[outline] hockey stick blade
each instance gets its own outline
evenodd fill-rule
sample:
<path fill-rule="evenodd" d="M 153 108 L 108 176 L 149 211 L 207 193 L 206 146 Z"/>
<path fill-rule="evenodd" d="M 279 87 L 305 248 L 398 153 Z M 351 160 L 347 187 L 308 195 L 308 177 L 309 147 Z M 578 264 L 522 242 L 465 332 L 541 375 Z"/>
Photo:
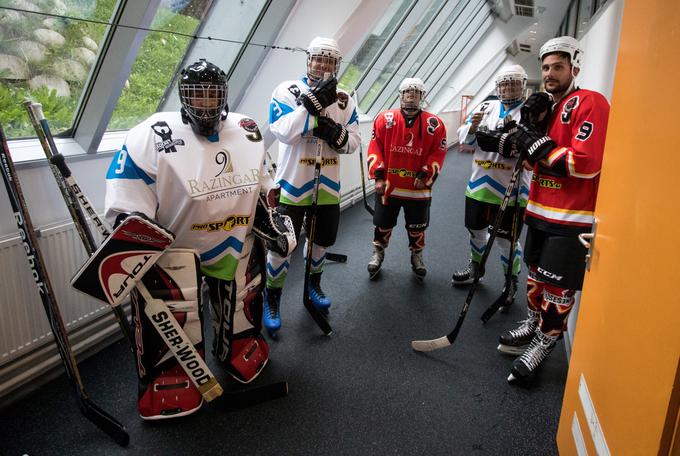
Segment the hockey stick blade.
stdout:
<path fill-rule="evenodd" d="M 326 259 L 330 261 L 341 263 L 346 263 L 348 258 L 347 255 L 328 252 L 330 253 L 326 253 Z"/>
<path fill-rule="evenodd" d="M 233 411 L 252 406 L 287 396 L 288 392 L 288 386 L 287 382 L 277 382 L 270 384 L 241 391 L 225 392 L 217 398 L 209 403 L 214 408 L 221 411 Z"/>
<path fill-rule="evenodd" d="M 314 305 L 309 297 L 305 294 L 304 302 L 304 306 L 315 322 L 326 336 L 330 336 L 333 330 L 329 323 L 325 317 Z"/>
<path fill-rule="evenodd" d="M 125 426 L 120 423 L 88 398 L 86 397 L 79 397 L 79 406 L 82 413 L 87 419 L 108 435 L 118 444 L 124 447 L 128 445 L 129 441 L 129 435 Z"/>
<path fill-rule="evenodd" d="M 485 324 L 495 315 L 500 308 L 504 306 L 508 299 L 509 295 L 508 291 L 504 290 L 501 294 L 484 312 L 481 317 L 481 321 Z"/>
<path fill-rule="evenodd" d="M 419 352 L 428 352 L 444 348 L 451 345 L 451 343 L 446 335 L 436 339 L 430 340 L 420 340 L 412 341 L 411 344 L 412 349 Z"/>

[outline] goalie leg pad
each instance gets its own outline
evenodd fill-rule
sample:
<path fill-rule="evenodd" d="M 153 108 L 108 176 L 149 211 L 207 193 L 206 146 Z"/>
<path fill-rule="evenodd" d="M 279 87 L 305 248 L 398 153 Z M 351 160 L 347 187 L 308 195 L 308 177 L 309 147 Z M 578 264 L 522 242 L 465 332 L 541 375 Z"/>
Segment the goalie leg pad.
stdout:
<path fill-rule="evenodd" d="M 234 280 L 226 281 L 211 277 L 205 277 L 209 287 L 214 334 L 213 353 L 223 364 L 230 375 L 240 383 L 249 383 L 257 377 L 267 363 L 269 355 L 269 346 L 261 334 L 263 307 L 265 256 L 262 244 L 252 236 L 247 236 Z"/>
<path fill-rule="evenodd" d="M 179 417 L 193 413 L 201 407 L 203 398 L 186 373 L 175 358 L 144 311 L 146 303 L 139 292 L 135 289 L 132 294 L 132 305 L 137 345 L 136 350 L 139 381 L 138 408 L 141 418 L 148 420 L 153 420 Z M 199 286 L 200 279 L 198 258 L 193 250 L 183 249 L 169 249 L 147 273 L 142 280 L 154 298 L 163 299 L 174 317 L 179 323 L 200 355 L 204 358 L 204 351 Z"/>

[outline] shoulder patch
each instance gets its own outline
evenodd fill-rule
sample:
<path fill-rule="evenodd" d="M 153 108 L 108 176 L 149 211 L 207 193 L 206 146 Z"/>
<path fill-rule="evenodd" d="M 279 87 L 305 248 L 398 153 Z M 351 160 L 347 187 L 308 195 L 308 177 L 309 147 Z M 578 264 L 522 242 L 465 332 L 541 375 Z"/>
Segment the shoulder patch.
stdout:
<path fill-rule="evenodd" d="M 162 151 L 166 153 L 177 152 L 176 145 L 184 146 L 185 144 L 184 139 L 172 139 L 172 131 L 169 126 L 165 121 L 159 121 L 150 126 L 155 135 L 160 137 L 160 142 L 154 141 L 156 153 Z"/>
<path fill-rule="evenodd" d="M 349 97 L 348 96 L 345 92 L 338 91 L 337 94 L 338 99 L 337 101 L 338 107 L 342 110 L 346 109 L 348 102 Z"/>
<path fill-rule="evenodd" d="M 288 87 L 288 91 L 295 97 L 297 98 L 301 93 L 301 92 L 298 86 L 294 84 Z"/>
<path fill-rule="evenodd" d="M 393 127 L 395 123 L 394 120 L 394 113 L 390 111 L 386 111 L 383 115 L 386 121 L 386 129 L 389 129 Z"/>
<path fill-rule="evenodd" d="M 436 130 L 440 125 L 439 119 L 438 118 L 433 116 L 434 117 L 429 117 L 427 121 L 428 125 L 427 129 L 427 133 L 433 136 Z"/>
<path fill-rule="evenodd" d="M 257 123 L 253 119 L 249 118 L 244 118 L 239 121 L 239 126 L 249 133 L 245 135 L 247 139 L 253 142 L 257 142 L 262 140 L 262 136 L 259 130 Z"/>
<path fill-rule="evenodd" d="M 570 122 L 571 116 L 574 109 L 578 106 L 579 102 L 579 96 L 577 95 L 568 100 L 563 106 L 562 111 L 560 117 L 562 123 L 567 124 Z"/>

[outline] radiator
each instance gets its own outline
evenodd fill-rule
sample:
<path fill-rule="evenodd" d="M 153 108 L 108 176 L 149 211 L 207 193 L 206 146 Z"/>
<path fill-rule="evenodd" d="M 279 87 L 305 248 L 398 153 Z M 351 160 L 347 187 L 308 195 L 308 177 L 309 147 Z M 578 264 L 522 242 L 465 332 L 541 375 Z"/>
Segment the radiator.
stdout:
<path fill-rule="evenodd" d="M 29 377 L 41 376 L 48 370 L 60 366 L 60 361 L 44 309 L 32 276 L 22 244 L 18 235 L 0 240 L 0 275 L 3 285 L 0 289 L 0 375 L 0 398 L 17 388 Z M 63 223 L 41 229 L 39 233 L 39 242 L 49 276 L 71 343 L 76 353 L 81 353 L 104 341 L 109 343 L 121 337 L 109 305 L 89 297 L 71 288 L 69 280 L 88 257 L 73 223 Z"/>

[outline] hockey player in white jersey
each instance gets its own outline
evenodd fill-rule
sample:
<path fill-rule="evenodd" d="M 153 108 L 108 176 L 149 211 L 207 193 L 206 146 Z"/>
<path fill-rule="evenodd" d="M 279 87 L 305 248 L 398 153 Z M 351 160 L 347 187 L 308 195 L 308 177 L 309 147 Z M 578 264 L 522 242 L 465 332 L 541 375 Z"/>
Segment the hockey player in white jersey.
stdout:
<path fill-rule="evenodd" d="M 154 114 L 131 130 L 107 172 L 106 217 L 112 224 L 119 223 L 132 212 L 141 213 L 176 234 L 174 246 L 193 249 L 198 252 L 201 271 L 209 288 L 211 316 L 214 330 L 213 353 L 236 380 L 247 383 L 256 378 L 268 360 L 269 348 L 261 333 L 264 283 L 265 251 L 260 238 L 265 237 L 269 250 L 277 250 L 285 256 L 295 245 L 291 223 L 277 215 L 267 206 L 266 199 L 274 200 L 275 185 L 264 168 L 264 148 L 257 124 L 246 116 L 228 111 L 227 100 L 228 87 L 226 73 L 203 58 L 182 71 L 178 85 L 182 112 L 162 112 Z M 136 332 L 139 387 L 138 408 L 141 416 L 147 420 L 186 415 L 198 409 L 202 402 L 201 396 L 174 359 L 167 354 L 167 349 L 143 311 L 144 299 L 137 293 L 132 293 L 133 317 Z M 172 305 L 178 298 L 170 293 L 169 306 L 199 352 L 203 354 L 200 294 L 179 307 Z M 155 283 L 147 286 L 154 297 L 167 299 L 167 290 Z"/>
<path fill-rule="evenodd" d="M 342 56 L 334 39 L 318 37 L 312 40 L 307 50 L 307 73 L 301 79 L 284 81 L 277 86 L 272 95 L 269 114 L 270 131 L 280 141 L 276 182 L 281 188 L 278 212 L 291 216 L 297 236 L 312 204 L 315 161 L 318 141 L 322 144 L 322 165 L 318 192 L 316 226 L 312 251 L 309 295 L 314 305 L 320 310 L 326 312 L 332 303 L 319 286 L 327 249 L 335 243 L 339 221 L 340 183 L 340 154 L 351 154 L 360 144 L 358 117 L 353 99 L 346 92 L 337 89 L 337 74 Z M 280 328 L 280 298 L 289 267 L 289 256 L 270 251 L 267 258 L 267 283 L 264 325 L 273 333 Z"/>
<path fill-rule="evenodd" d="M 471 254 L 468 266 L 452 274 L 452 286 L 471 283 L 477 270 L 489 236 L 488 227 L 494 220 L 506 189 L 510 181 L 516 158 L 507 158 L 494 151 L 484 151 L 477 142 L 475 131 L 485 129 L 489 131 L 501 130 L 511 119 L 519 123 L 521 106 L 524 100 L 527 77 L 526 71 L 519 65 L 502 67 L 495 77 L 495 83 L 498 100 L 489 100 L 481 103 L 458 130 L 460 143 L 474 146 L 472 173 L 465 192 L 465 225 L 470 233 Z M 531 176 L 531 171 L 522 171 L 519 189 L 519 208 L 515 207 L 516 192 L 512 195 L 496 238 L 504 271 L 512 267 L 512 277 L 510 283 L 506 283 L 504 293 L 507 297 L 505 302 L 509 304 L 513 302 L 517 286 L 517 278 L 521 267 L 522 249 L 518 241 L 512 259 L 508 259 L 513 218 L 515 210 L 521 210 L 520 221 L 526 206 Z M 480 276 L 484 276 L 484 270 L 479 270 Z"/>

